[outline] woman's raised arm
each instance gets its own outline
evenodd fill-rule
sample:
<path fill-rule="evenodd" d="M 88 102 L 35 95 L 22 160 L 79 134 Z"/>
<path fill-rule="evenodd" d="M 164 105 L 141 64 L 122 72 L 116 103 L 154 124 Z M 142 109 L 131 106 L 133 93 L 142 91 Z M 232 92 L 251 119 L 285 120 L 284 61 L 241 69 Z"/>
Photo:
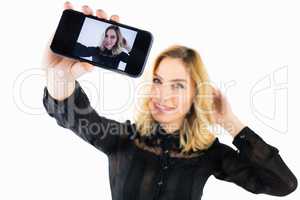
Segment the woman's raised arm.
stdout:
<path fill-rule="evenodd" d="M 103 152 L 108 155 L 112 154 L 118 150 L 118 146 L 121 141 L 125 141 L 135 132 L 131 129 L 132 125 L 128 119 L 124 124 L 114 120 L 108 119 L 104 117 L 99 115 L 90 104 L 90 102 L 87 96 L 84 91 L 81 87 L 78 81 L 75 81 L 75 90 L 70 96 L 63 100 L 57 100 L 52 97 L 49 93 L 46 86 L 44 89 L 43 104 L 48 114 L 56 120 L 57 124 L 63 127 L 71 130 L 77 135 L 83 139 L 87 142 Z"/>
<path fill-rule="evenodd" d="M 44 89 L 43 104 L 46 110 L 50 116 L 55 118 L 58 124 L 63 127 L 71 130 L 86 141 L 102 151 L 108 155 L 115 151 L 122 135 L 126 137 L 130 134 L 126 131 L 130 124 L 130 120 L 123 123 L 108 119 L 99 115 L 91 106 L 88 98 L 76 79 L 86 73 L 91 71 L 94 67 L 88 63 L 81 62 L 52 53 L 48 44 L 43 62 L 43 69 L 46 71 L 47 85 Z M 87 15 L 92 15 L 93 13 L 92 9 L 87 6 L 82 6 L 82 12 Z M 100 18 L 107 18 L 107 14 L 99 8 L 96 12 L 96 16 Z M 74 9 L 70 2 L 66 2 L 64 5 L 64 9 Z M 119 21 L 119 17 L 116 15 L 111 15 L 110 20 Z"/>

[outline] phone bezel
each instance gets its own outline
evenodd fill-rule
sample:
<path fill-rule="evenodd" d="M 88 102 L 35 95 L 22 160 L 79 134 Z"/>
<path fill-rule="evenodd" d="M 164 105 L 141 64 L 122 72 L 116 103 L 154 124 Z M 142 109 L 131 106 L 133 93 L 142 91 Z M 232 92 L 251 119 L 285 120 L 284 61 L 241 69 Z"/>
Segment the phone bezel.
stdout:
<path fill-rule="evenodd" d="M 63 12 L 58 25 L 54 36 L 51 43 L 50 48 L 53 52 L 70 58 L 79 60 L 83 62 L 87 62 L 93 65 L 98 66 L 105 69 L 123 74 L 136 78 L 141 76 L 143 72 L 152 46 L 153 40 L 153 35 L 148 31 L 133 27 L 120 23 L 111 20 L 101 19 L 95 16 L 89 15 L 70 9 L 63 10 Z M 137 32 L 137 34 L 131 50 L 131 54 L 129 57 L 125 71 L 101 65 L 100 64 L 71 54 L 73 48 L 79 36 L 81 28 L 84 22 L 85 17 L 86 17 L 100 21 L 128 29 L 132 30 Z M 71 22 L 67 20 L 72 20 L 72 24 Z"/>

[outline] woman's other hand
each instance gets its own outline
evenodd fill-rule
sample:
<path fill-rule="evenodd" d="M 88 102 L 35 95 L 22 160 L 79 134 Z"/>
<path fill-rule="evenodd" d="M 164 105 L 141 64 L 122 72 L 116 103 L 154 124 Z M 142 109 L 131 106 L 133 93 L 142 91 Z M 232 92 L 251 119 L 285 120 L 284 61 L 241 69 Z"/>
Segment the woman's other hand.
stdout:
<path fill-rule="evenodd" d="M 213 93 L 214 109 L 213 114 L 214 122 L 218 124 L 224 128 L 226 130 L 234 137 L 242 130 L 245 126 L 237 116 L 233 113 L 230 105 L 226 97 L 219 89 L 215 88 L 213 88 Z"/>

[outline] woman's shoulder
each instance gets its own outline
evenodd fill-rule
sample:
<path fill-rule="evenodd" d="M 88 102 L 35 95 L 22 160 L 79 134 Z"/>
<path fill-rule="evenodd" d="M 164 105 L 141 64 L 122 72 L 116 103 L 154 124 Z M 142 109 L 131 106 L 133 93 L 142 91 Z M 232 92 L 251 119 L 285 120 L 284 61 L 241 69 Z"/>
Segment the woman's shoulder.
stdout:
<path fill-rule="evenodd" d="M 122 48 L 122 53 L 129 54 L 129 50 L 125 48 Z"/>
<path fill-rule="evenodd" d="M 130 52 L 125 49 L 122 49 L 121 53 L 117 56 L 124 57 L 128 57 Z"/>
<path fill-rule="evenodd" d="M 212 150 L 214 152 L 218 152 L 226 150 L 227 148 L 231 148 L 230 146 L 221 141 L 220 140 L 217 136 L 214 141 L 212 143 L 208 150 Z"/>
<path fill-rule="evenodd" d="M 129 119 L 125 120 L 124 124 L 125 126 L 123 132 L 124 132 L 123 137 L 123 138 L 128 140 L 132 140 L 138 137 L 137 128 L 136 129 L 136 124 L 134 123 Z"/>
<path fill-rule="evenodd" d="M 222 156 L 226 151 L 231 150 L 233 149 L 228 145 L 220 141 L 221 140 L 217 137 L 216 136 L 214 140 L 211 144 L 207 149 L 199 150 L 201 153 L 205 153 L 206 154 L 210 157 L 212 157 L 216 158 L 221 156 L 222 158 Z"/>

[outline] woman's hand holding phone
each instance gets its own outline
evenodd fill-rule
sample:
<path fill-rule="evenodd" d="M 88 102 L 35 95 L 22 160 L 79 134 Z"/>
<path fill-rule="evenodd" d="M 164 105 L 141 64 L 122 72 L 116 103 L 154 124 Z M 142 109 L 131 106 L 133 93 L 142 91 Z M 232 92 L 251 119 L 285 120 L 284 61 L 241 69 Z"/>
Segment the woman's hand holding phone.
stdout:
<path fill-rule="evenodd" d="M 43 60 L 43 68 L 46 72 L 47 86 L 49 93 L 52 97 L 58 100 L 63 100 L 71 95 L 75 89 L 75 80 L 84 74 L 91 71 L 95 67 L 87 62 L 81 62 L 77 60 L 69 58 L 53 53 L 50 49 L 51 38 L 47 46 L 45 54 Z M 85 5 L 80 8 L 84 14 L 89 15 L 93 15 L 93 10 L 89 6 Z M 107 15 L 105 11 L 98 9 L 95 14 L 96 17 L 104 19 L 107 19 Z M 72 3 L 68 2 L 64 2 L 64 9 L 73 9 Z M 111 15 L 110 20 L 114 21 L 119 22 L 119 15 Z"/>

